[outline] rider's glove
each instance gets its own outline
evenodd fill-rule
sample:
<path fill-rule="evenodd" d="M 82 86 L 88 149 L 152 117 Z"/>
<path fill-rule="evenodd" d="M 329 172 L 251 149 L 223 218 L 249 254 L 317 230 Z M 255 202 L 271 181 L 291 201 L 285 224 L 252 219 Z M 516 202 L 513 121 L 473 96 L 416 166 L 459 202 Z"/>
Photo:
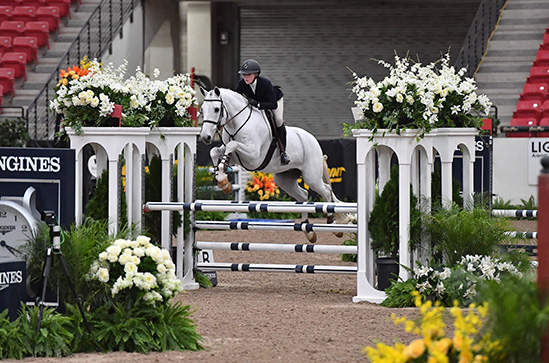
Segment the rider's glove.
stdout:
<path fill-rule="evenodd" d="M 253 99 L 249 99 L 249 104 L 255 107 L 258 107 L 259 104 L 257 100 Z"/>

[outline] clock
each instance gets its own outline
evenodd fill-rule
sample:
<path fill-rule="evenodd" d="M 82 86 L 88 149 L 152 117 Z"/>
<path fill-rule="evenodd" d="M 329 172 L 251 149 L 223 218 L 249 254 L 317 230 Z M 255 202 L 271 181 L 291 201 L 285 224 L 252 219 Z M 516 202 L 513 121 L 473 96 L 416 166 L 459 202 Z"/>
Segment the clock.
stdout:
<path fill-rule="evenodd" d="M 18 260 L 23 260 L 22 250 L 22 246 L 26 245 L 33 234 L 36 230 L 39 220 L 35 216 L 37 212 L 34 204 L 35 198 L 34 199 L 35 188 L 29 187 L 22 198 L 8 197 L 3 197 L 0 201 L 0 263 Z M 18 204 L 17 200 L 21 201 Z"/>

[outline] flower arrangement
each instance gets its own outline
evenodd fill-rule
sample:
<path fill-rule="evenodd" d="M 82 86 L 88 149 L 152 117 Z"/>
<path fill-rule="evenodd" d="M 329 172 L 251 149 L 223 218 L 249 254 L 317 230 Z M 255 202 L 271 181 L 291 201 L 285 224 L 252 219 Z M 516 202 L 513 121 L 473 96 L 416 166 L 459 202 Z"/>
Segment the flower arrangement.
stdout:
<path fill-rule="evenodd" d="M 99 258 L 92 264 L 89 274 L 90 280 L 97 280 L 109 287 L 113 298 L 122 299 L 129 299 L 133 301 L 142 301 L 147 304 L 166 303 L 182 289 L 181 281 L 175 275 L 175 266 L 167 250 L 160 248 L 150 243 L 150 237 L 138 236 L 135 241 L 120 239 L 116 240 L 104 251 L 99 254 Z"/>
<path fill-rule="evenodd" d="M 122 107 L 121 126 L 138 127 L 147 126 L 152 127 L 157 126 L 165 119 L 172 119 L 174 126 L 194 126 L 189 108 L 197 105 L 194 89 L 190 85 L 190 76 L 186 74 L 175 75 L 163 81 L 158 79 L 159 73 L 158 69 L 154 70 L 153 75 L 154 79 L 150 79 L 138 67 L 135 75 L 126 79 L 127 60 L 116 69 L 112 64 L 104 66 L 96 60 L 90 61 L 83 59 L 80 67 L 74 66 L 60 72 L 60 80 L 55 89 L 55 97 L 50 102 L 50 109 L 64 117 L 61 126 L 69 126 L 74 128 L 77 134 L 81 133 L 81 126 L 99 126 L 107 124 L 117 104 Z"/>
<path fill-rule="evenodd" d="M 413 62 L 408 56 L 401 58 L 395 54 L 393 65 L 382 60 L 377 61 L 389 70 L 389 75 L 379 82 L 367 77 L 361 77 L 353 72 L 354 84 L 352 91 L 356 96 L 355 104 L 359 109 L 364 118 L 352 125 L 345 124 L 344 129 L 346 135 L 350 135 L 352 130 L 365 128 L 371 130 L 375 133 L 378 129 L 393 130 L 398 134 L 405 128 L 419 129 L 419 137 L 423 137 L 425 133 L 429 133 L 433 128 L 448 127 L 474 127 L 480 130 L 483 116 L 488 115 L 491 104 L 486 95 L 477 95 L 474 79 L 464 77 L 466 69 L 462 69 L 456 72 L 453 66 L 449 65 L 450 57 L 448 52 L 438 61 L 425 66 L 418 62 Z"/>
<path fill-rule="evenodd" d="M 280 191 L 279 187 L 275 184 L 272 173 L 253 172 L 251 180 L 248 181 L 245 188 L 245 195 L 248 200 L 258 200 L 262 201 L 267 200 L 276 200 L 280 195 Z"/>
<path fill-rule="evenodd" d="M 403 324 L 406 331 L 421 337 L 406 345 L 397 342 L 394 346 L 389 346 L 383 343 L 377 343 L 376 347 L 366 347 L 364 351 L 372 363 L 385 362 L 473 362 L 479 363 L 488 362 L 490 357 L 499 354 L 502 345 L 491 339 L 489 333 L 481 334 L 481 329 L 488 312 L 488 303 L 477 306 L 471 303 L 466 316 L 459 307 L 455 306 L 450 309 L 450 313 L 454 319 L 454 332 L 453 337 L 448 337 L 445 330 L 446 326 L 443 319 L 444 308 L 437 303 L 433 305 L 431 301 L 422 302 L 420 292 L 413 292 L 415 304 L 421 312 L 421 321 L 418 325 L 414 321 L 392 314 L 392 319 L 395 325 Z"/>

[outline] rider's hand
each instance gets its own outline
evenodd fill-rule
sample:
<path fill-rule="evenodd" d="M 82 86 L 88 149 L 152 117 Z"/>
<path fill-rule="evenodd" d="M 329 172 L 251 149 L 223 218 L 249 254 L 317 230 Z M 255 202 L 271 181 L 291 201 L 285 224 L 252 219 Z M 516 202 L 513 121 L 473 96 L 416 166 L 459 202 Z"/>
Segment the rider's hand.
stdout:
<path fill-rule="evenodd" d="M 255 107 L 258 107 L 258 103 L 259 104 L 257 100 L 253 99 L 249 99 L 249 104 Z"/>

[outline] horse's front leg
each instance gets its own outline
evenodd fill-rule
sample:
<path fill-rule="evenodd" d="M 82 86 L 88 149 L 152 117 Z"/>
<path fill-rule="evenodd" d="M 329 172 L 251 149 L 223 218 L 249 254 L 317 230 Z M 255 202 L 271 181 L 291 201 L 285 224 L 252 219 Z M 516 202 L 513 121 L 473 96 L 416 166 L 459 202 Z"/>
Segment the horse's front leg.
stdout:
<path fill-rule="evenodd" d="M 232 190 L 232 186 L 228 180 L 228 177 L 226 173 L 228 166 L 230 158 L 226 152 L 226 146 L 219 146 L 221 147 L 212 148 L 210 151 L 210 157 L 214 164 L 215 176 L 218 186 L 224 193 L 229 194 Z"/>
<path fill-rule="evenodd" d="M 217 154 L 218 162 L 216 174 L 216 179 L 218 183 L 218 187 L 222 189 L 227 194 L 232 191 L 232 186 L 228 180 L 226 172 L 229 165 L 231 154 L 238 152 L 241 155 L 245 155 L 251 159 L 249 160 L 257 160 L 259 157 L 259 149 L 253 142 L 238 142 L 233 140 L 227 143 L 222 153 Z"/>

